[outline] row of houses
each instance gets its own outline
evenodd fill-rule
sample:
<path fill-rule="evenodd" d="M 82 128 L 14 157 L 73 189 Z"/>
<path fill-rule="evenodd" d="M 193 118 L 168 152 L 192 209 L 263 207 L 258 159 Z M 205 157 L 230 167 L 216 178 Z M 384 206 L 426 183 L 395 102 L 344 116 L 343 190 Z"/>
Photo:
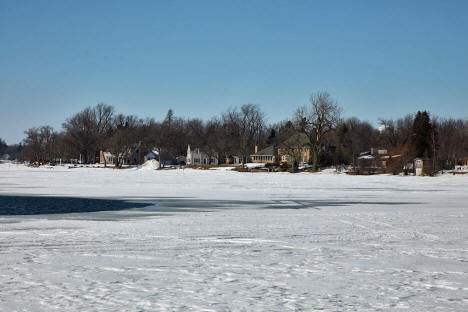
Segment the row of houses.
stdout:
<path fill-rule="evenodd" d="M 272 164 L 286 163 L 291 163 L 295 161 L 299 164 L 306 164 L 310 162 L 311 158 L 311 152 L 308 146 L 308 139 L 304 134 L 299 134 L 294 136 L 277 146 L 271 145 L 259 151 L 256 144 L 254 153 L 249 156 L 245 161 L 246 162 Z M 217 165 L 222 163 L 225 164 L 238 165 L 242 164 L 242 156 L 231 155 L 222 159 L 215 153 L 209 153 L 201 148 L 193 148 L 189 145 L 187 149 L 186 164 L 189 165 Z"/>
<path fill-rule="evenodd" d="M 388 167 L 396 163 L 403 166 L 403 173 L 408 174 L 413 174 L 417 176 L 420 176 L 428 174 L 433 174 L 435 170 L 434 164 L 430 159 L 416 158 L 408 160 L 403 160 L 401 154 L 390 155 L 386 149 L 371 148 L 370 151 L 362 152 L 357 159 L 357 164 L 353 169 L 356 174 L 367 175 L 385 172 Z M 397 166 L 397 170 L 402 167 Z"/>
<path fill-rule="evenodd" d="M 141 155 L 139 148 L 126 154 L 128 155 L 119 159 L 119 163 L 126 165 L 134 165 L 154 159 L 160 162 L 163 166 L 184 165 L 193 166 L 226 164 L 235 165 L 243 164 L 241 156 L 233 155 L 226 157 L 220 157 L 217 153 L 208 151 L 200 147 L 192 147 L 188 144 L 186 155 L 177 157 L 165 151 L 153 150 Z M 296 134 L 279 144 L 274 145 L 270 145 L 260 150 L 255 146 L 254 153 L 244 161 L 272 166 L 278 166 L 285 163 L 296 166 L 305 166 L 312 162 L 312 154 L 309 141 L 307 136 L 303 134 Z M 388 165 L 398 159 L 401 155 L 389 155 L 386 149 L 371 148 L 369 151 L 362 152 L 357 158 L 355 164 L 350 169 L 357 174 L 372 174 L 383 172 Z M 405 171 L 420 175 L 424 173 L 425 163 L 423 159 L 415 159 L 405 165 Z M 100 164 L 115 164 L 118 157 L 109 152 L 101 151 L 100 156 Z"/>

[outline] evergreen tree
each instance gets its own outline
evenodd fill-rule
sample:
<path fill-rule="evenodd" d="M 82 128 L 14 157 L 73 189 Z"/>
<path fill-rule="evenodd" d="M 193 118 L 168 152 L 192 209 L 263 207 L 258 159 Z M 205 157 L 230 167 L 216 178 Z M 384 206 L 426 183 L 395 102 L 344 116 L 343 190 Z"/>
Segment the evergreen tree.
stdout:
<path fill-rule="evenodd" d="M 269 145 L 273 143 L 276 137 L 276 133 L 275 129 L 271 129 L 270 132 L 270 133 L 267 139 L 266 143 Z"/>
<path fill-rule="evenodd" d="M 8 147 L 8 146 L 5 141 L 3 141 L 0 137 L 0 155 L 4 154 L 6 150 Z"/>
<path fill-rule="evenodd" d="M 418 111 L 416 115 L 413 123 L 411 139 L 411 146 L 415 157 L 432 157 L 432 145 L 433 137 L 432 139 L 433 131 L 433 127 L 430 120 L 429 114 L 425 111 L 422 112 Z"/>

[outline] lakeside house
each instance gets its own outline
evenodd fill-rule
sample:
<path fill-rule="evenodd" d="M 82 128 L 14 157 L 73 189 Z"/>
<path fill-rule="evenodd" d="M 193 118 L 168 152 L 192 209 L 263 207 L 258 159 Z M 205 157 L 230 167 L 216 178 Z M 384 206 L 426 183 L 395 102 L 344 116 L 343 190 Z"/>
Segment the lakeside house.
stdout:
<path fill-rule="evenodd" d="M 259 151 L 258 150 L 258 146 L 255 146 L 255 153 L 251 155 L 250 156 L 253 163 L 264 163 L 271 164 L 275 163 L 279 160 L 278 155 L 278 149 L 272 145 L 269 146 Z"/>
<path fill-rule="evenodd" d="M 308 164 L 311 160 L 311 151 L 308 137 L 305 134 L 299 133 L 292 136 L 278 145 L 271 145 L 259 151 L 257 146 L 255 146 L 255 153 L 251 155 L 252 162 L 257 163 L 275 164 L 282 163 L 296 164 L 301 165 Z"/>
<path fill-rule="evenodd" d="M 292 136 L 280 144 L 278 148 L 278 154 L 281 158 L 281 162 L 286 162 L 291 164 L 295 163 L 301 165 L 308 164 L 311 160 L 311 151 L 309 138 L 303 133 L 299 133 Z"/>
<path fill-rule="evenodd" d="M 115 157 L 112 153 L 104 151 L 101 150 L 100 153 L 99 163 L 101 164 L 114 165 Z"/>
<path fill-rule="evenodd" d="M 122 165 L 137 165 L 143 162 L 144 158 L 142 146 L 141 142 L 137 142 L 131 147 L 127 148 L 125 152 L 122 152 L 117 155 L 108 151 L 101 150 L 99 153 L 99 164 L 114 165 L 118 162 Z"/>
<path fill-rule="evenodd" d="M 239 156 L 232 155 L 225 157 L 225 163 L 229 165 L 241 165 L 242 163 L 242 157 L 240 156 Z"/>
<path fill-rule="evenodd" d="M 390 159 L 397 158 L 401 155 L 392 155 L 391 157 L 386 149 L 381 149 L 372 147 L 369 151 L 362 152 L 357 158 L 357 166 L 355 170 L 357 174 L 369 175 L 370 174 L 375 174 L 384 170 L 385 170 Z"/>
<path fill-rule="evenodd" d="M 218 165 L 219 161 L 217 155 L 211 155 L 205 152 L 205 151 L 198 147 L 192 149 L 189 144 L 187 148 L 186 164 L 189 165 Z"/>

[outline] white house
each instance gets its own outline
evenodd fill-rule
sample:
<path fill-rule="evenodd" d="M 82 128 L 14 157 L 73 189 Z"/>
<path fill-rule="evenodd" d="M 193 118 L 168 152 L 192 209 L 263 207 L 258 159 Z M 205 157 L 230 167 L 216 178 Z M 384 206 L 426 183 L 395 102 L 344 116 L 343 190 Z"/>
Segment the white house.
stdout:
<path fill-rule="evenodd" d="M 186 164 L 189 165 L 210 165 L 208 164 L 216 165 L 219 163 L 217 157 L 210 156 L 199 148 L 195 148 L 192 150 L 189 144 L 187 150 Z"/>
<path fill-rule="evenodd" d="M 115 157 L 112 153 L 100 150 L 100 164 L 114 165 Z"/>

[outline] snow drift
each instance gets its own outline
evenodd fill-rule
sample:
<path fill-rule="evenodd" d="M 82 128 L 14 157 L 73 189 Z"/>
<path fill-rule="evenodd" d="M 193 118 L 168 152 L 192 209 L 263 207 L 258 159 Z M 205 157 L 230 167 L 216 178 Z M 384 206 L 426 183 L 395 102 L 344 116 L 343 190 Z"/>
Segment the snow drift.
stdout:
<path fill-rule="evenodd" d="M 137 170 L 155 170 L 159 168 L 159 162 L 157 160 L 153 159 L 146 161 L 145 163 L 137 167 Z"/>

